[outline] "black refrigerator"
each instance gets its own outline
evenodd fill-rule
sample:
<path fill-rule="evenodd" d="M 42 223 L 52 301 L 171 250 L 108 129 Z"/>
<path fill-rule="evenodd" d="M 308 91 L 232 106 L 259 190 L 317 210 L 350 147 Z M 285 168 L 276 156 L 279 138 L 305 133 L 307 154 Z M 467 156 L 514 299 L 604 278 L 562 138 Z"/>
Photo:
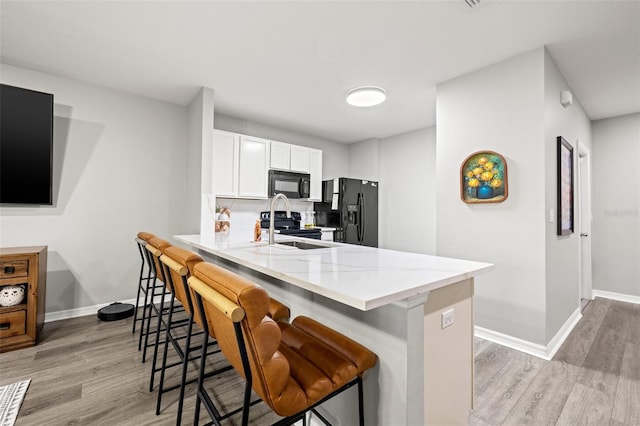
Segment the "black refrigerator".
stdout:
<path fill-rule="evenodd" d="M 314 202 L 314 209 L 316 213 L 316 225 L 336 228 L 334 235 L 334 241 L 362 245 L 378 247 L 378 182 L 366 180 L 346 178 L 337 178 L 332 180 L 323 181 L 323 202 Z"/>

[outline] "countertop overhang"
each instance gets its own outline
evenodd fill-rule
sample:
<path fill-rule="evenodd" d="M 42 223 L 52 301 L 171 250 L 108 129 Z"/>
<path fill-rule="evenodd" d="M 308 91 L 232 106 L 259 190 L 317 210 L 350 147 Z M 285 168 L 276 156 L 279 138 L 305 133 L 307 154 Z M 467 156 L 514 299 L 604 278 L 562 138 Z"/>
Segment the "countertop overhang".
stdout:
<path fill-rule="evenodd" d="M 318 249 L 304 250 L 278 244 L 270 245 L 265 242 L 252 242 L 245 239 L 234 239 L 231 233 L 225 234 L 221 233 L 214 236 L 188 235 L 175 235 L 175 240 L 235 263 L 363 311 L 369 310 L 416 296 L 475 276 L 494 269 L 494 264 L 399 251 L 286 236 L 276 236 L 276 243 L 294 240 L 324 246 Z"/>

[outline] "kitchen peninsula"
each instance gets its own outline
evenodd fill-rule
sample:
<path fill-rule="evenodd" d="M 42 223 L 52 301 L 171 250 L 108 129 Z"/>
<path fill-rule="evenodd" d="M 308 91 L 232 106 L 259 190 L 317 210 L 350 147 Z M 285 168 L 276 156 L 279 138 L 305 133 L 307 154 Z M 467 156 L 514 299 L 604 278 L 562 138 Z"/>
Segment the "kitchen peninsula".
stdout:
<path fill-rule="evenodd" d="M 220 233 L 213 236 L 187 235 L 175 236 L 176 240 L 198 250 L 207 261 L 218 264 L 254 281 L 291 308 L 292 316 L 306 315 L 316 319 L 358 341 L 378 354 L 379 362 L 364 381 L 365 417 L 367 424 L 390 425 L 467 424 L 467 415 L 473 404 L 473 276 L 494 269 L 491 264 L 353 245 L 288 237 L 276 238 L 276 244 L 248 242 L 247 233 L 238 234 L 237 238 L 231 233 Z M 357 423 L 355 390 L 324 404 L 327 415 L 345 425 Z M 286 240 L 310 244 L 305 249 L 283 244 Z"/>

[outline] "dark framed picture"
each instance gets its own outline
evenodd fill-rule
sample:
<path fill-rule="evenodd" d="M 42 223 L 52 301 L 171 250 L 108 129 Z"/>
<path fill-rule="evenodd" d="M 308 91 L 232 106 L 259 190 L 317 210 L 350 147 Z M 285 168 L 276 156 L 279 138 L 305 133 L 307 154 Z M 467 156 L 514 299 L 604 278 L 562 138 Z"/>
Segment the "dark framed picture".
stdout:
<path fill-rule="evenodd" d="M 504 201 L 508 196 L 507 163 L 503 156 L 498 153 L 491 151 L 479 151 L 468 156 L 463 162 L 460 171 L 460 194 L 462 201 L 468 204 L 485 203 L 499 203 Z"/>
<path fill-rule="evenodd" d="M 574 198 L 574 174 L 573 147 L 561 135 L 557 139 L 557 195 L 558 199 L 557 212 L 558 214 L 557 235 L 568 235 L 574 232 L 574 208 L 573 204 Z"/>

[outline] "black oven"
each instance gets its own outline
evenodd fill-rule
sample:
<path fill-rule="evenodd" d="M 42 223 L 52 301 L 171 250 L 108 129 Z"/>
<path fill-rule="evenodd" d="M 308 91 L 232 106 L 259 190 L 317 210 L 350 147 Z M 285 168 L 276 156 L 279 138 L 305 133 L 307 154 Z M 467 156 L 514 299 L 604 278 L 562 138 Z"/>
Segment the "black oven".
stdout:
<path fill-rule="evenodd" d="M 301 213 L 292 210 L 290 219 L 286 217 L 286 211 L 281 211 L 279 210 L 274 212 L 274 226 L 275 232 L 284 235 L 316 239 L 320 240 L 322 233 L 320 228 L 300 229 Z M 260 222 L 261 228 L 268 230 L 270 225 L 270 211 L 263 211 L 260 215 Z"/>
<path fill-rule="evenodd" d="M 310 175 L 308 174 L 274 170 L 269 170 L 269 197 L 275 196 L 278 193 L 283 193 L 286 197 L 294 199 L 300 199 L 309 198 L 310 194 Z"/>

